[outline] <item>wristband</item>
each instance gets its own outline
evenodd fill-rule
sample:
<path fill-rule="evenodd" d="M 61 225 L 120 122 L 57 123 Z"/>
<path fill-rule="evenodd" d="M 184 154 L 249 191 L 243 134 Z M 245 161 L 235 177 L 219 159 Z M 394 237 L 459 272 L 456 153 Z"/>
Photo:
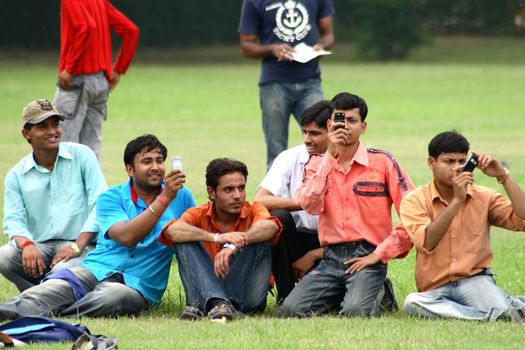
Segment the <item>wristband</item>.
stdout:
<path fill-rule="evenodd" d="M 235 245 L 231 243 L 227 243 L 225 244 L 224 244 L 223 248 L 227 248 L 232 250 L 235 255 L 236 251 L 237 250 Z"/>
<path fill-rule="evenodd" d="M 27 240 L 23 242 L 19 245 L 20 250 L 21 249 L 22 250 L 28 246 L 33 245 L 34 245 L 34 242 L 30 240 Z"/>
<path fill-rule="evenodd" d="M 148 207 L 151 213 L 157 217 L 161 218 L 160 217 L 160 215 L 154 211 L 153 207 L 151 205 Z"/>
<path fill-rule="evenodd" d="M 164 208 L 167 208 L 168 206 L 168 202 L 161 198 L 160 194 L 156 199 L 162 204 Z"/>
<path fill-rule="evenodd" d="M 499 184 L 503 184 L 505 183 L 509 176 L 509 172 L 507 168 L 504 168 L 505 174 L 501 177 L 497 177 L 497 181 Z"/>
<path fill-rule="evenodd" d="M 80 254 L 81 251 L 78 245 L 75 242 L 71 244 L 70 247 L 76 254 Z"/>
<path fill-rule="evenodd" d="M 218 231 L 216 234 L 215 232 L 214 238 L 214 242 L 217 243 L 218 243 L 219 235 Z"/>

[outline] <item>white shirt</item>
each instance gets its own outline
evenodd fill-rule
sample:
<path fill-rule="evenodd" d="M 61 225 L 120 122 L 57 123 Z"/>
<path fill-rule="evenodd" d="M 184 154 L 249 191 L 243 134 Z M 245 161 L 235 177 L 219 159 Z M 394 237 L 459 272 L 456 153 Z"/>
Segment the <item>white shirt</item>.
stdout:
<path fill-rule="evenodd" d="M 263 188 L 269 191 L 275 196 L 287 198 L 293 198 L 293 194 L 298 187 L 302 184 L 304 173 L 304 166 L 309 159 L 309 154 L 304 144 L 288 149 L 280 153 L 275 159 L 267 174 L 258 187 Z M 317 234 L 318 222 L 318 216 L 311 215 L 302 210 L 291 212 L 296 225 L 297 230 L 301 232 L 307 232 Z"/>

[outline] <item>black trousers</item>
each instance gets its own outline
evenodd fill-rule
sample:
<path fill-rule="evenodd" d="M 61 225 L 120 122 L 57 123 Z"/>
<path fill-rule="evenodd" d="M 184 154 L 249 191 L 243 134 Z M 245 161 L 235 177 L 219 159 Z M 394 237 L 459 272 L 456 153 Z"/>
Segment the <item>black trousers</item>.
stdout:
<path fill-rule="evenodd" d="M 272 272 L 274 276 L 277 288 L 277 300 L 279 305 L 285 299 L 295 286 L 297 280 L 294 275 L 292 264 L 307 253 L 320 247 L 318 236 L 316 234 L 301 232 L 297 231 L 295 223 L 289 211 L 282 209 L 273 209 L 270 214 L 279 219 L 283 225 L 283 229 L 278 244 L 272 247 Z M 312 268 L 318 265 L 316 263 Z"/>

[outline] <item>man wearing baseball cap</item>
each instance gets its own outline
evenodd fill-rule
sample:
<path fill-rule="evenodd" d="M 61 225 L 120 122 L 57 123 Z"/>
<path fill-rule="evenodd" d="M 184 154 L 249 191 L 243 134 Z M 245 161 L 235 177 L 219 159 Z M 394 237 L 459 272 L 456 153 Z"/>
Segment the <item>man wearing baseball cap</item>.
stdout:
<path fill-rule="evenodd" d="M 38 283 L 51 270 L 55 271 L 61 268 L 79 265 L 85 256 L 94 246 L 91 242 L 95 242 L 98 231 L 98 227 L 95 220 L 95 200 L 107 187 L 96 156 L 87 146 L 73 143 L 61 143 L 61 127 L 60 122 L 64 119 L 51 101 L 43 99 L 30 102 L 22 111 L 22 135 L 32 147 L 32 152 L 16 164 L 7 174 L 4 185 L 4 207 L 3 230 L 10 242 L 0 248 L 0 273 L 22 291 Z"/>

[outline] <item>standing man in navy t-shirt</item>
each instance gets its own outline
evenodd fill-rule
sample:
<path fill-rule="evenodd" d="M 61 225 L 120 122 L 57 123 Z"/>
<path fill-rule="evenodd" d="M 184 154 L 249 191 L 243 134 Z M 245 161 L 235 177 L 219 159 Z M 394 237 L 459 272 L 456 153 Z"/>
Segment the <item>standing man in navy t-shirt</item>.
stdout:
<path fill-rule="evenodd" d="M 330 48 L 334 42 L 332 23 L 333 7 L 332 0 L 244 0 L 241 15 L 239 28 L 241 48 L 245 57 L 257 59 L 262 58 L 262 69 L 259 81 L 263 128 L 267 147 L 267 168 L 271 167 L 274 157 L 287 148 L 289 116 L 293 113 L 297 122 L 305 109 L 323 98 L 320 80 L 320 71 L 319 62 L 315 59 L 305 63 L 300 63 L 292 60 L 293 47 L 300 43 L 304 43 L 318 50 Z M 317 40 L 317 29 L 320 33 Z"/>

